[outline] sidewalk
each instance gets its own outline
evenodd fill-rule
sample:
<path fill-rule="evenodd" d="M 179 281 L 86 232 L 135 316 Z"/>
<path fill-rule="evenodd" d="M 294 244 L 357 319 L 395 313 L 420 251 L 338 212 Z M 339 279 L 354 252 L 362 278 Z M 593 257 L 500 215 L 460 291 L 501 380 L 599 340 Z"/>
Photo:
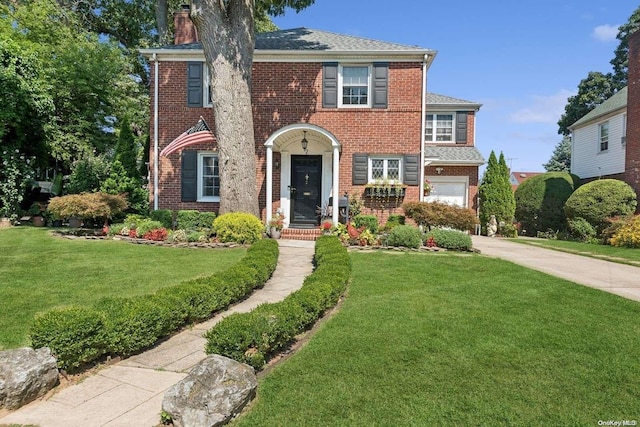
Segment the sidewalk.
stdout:
<path fill-rule="evenodd" d="M 640 301 L 640 268 L 631 266 L 539 247 L 517 243 L 507 239 L 478 236 L 472 236 L 473 247 L 480 250 L 483 255 L 500 258 L 580 284 L 624 297 L 636 301 Z"/>
<path fill-rule="evenodd" d="M 204 323 L 199 324 L 172 337 L 152 349 L 105 368 L 83 381 L 53 394 L 48 400 L 35 401 L 0 419 L 0 424 L 31 424 L 44 427 L 152 427 L 160 424 L 161 403 L 167 389 L 185 377 L 191 368 L 206 357 L 204 350 L 206 340 L 201 336 L 223 318 L 233 313 L 250 311 L 262 303 L 279 301 L 301 287 L 304 278 L 311 273 L 315 241 L 279 240 L 280 254 L 275 272 L 262 289 L 257 290 L 250 297 Z"/>

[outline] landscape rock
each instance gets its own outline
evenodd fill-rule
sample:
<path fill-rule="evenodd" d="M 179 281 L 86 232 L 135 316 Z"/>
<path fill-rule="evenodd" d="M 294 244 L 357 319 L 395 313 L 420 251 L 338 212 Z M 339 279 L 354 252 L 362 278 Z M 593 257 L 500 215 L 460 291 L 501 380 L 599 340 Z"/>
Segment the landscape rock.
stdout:
<path fill-rule="evenodd" d="M 30 348 L 22 348 L 4 351 L 0 351 L 0 408 L 11 409 L 16 409 L 42 396 L 54 387 L 58 382 L 58 370 L 55 359 L 52 355 L 50 349 L 45 347 L 37 350 Z"/>
<path fill-rule="evenodd" d="M 257 379 L 254 369 L 250 366 L 219 355 L 211 355 L 194 367 L 184 379 L 170 388 L 165 394 L 161 409 L 171 416 L 175 427 L 206 427 L 221 426 L 227 423 L 236 415 L 254 398 L 257 385 Z"/>

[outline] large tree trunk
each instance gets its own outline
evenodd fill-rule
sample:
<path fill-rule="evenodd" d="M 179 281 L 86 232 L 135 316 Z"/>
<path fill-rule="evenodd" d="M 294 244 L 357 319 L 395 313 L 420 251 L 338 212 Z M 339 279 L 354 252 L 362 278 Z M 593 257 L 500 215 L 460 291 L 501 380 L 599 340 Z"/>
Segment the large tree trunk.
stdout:
<path fill-rule="evenodd" d="M 225 0 L 192 0 L 191 16 L 196 26 L 210 72 L 210 83 L 215 123 L 215 134 L 218 146 L 220 175 L 220 213 L 243 211 L 259 216 L 256 179 L 255 144 L 251 98 L 252 66 L 255 41 L 254 32 L 254 0 L 228 0 L 225 5 Z"/>

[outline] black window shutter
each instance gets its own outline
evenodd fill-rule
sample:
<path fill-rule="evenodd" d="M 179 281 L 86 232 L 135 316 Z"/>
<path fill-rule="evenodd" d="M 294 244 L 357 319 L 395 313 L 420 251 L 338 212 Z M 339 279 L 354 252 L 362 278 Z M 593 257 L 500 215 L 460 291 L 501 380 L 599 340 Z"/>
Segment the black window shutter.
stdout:
<path fill-rule="evenodd" d="M 363 185 L 368 183 L 368 154 L 364 153 L 353 153 L 352 174 L 352 185 Z"/>
<path fill-rule="evenodd" d="M 187 62 L 187 107 L 203 107 L 203 62 Z"/>
<path fill-rule="evenodd" d="M 323 108 L 337 108 L 338 104 L 338 63 L 323 63 L 323 77 L 322 100 L 322 104 Z"/>
<path fill-rule="evenodd" d="M 407 185 L 414 186 L 419 185 L 420 181 L 419 155 L 415 154 L 407 154 L 404 156 L 403 175 L 403 183 Z"/>
<path fill-rule="evenodd" d="M 184 202 L 193 202 L 197 200 L 197 151 L 189 150 L 184 150 L 182 153 L 181 178 L 181 200 Z"/>
<path fill-rule="evenodd" d="M 373 101 L 372 108 L 388 108 L 388 63 L 373 63 Z"/>
<path fill-rule="evenodd" d="M 467 143 L 467 120 L 468 114 L 466 111 L 456 112 L 456 143 L 463 144 Z"/>

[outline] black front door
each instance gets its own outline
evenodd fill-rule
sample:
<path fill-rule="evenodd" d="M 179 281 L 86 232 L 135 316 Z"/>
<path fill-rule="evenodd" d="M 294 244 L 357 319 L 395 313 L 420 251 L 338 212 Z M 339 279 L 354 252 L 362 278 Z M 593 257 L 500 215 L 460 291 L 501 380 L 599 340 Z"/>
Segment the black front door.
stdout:
<path fill-rule="evenodd" d="M 292 225 L 318 225 L 318 220 L 317 209 L 321 204 L 321 166 L 322 156 L 300 156 L 293 155 L 292 160 L 291 183 L 290 191 L 291 195 L 291 212 L 290 217 Z"/>

